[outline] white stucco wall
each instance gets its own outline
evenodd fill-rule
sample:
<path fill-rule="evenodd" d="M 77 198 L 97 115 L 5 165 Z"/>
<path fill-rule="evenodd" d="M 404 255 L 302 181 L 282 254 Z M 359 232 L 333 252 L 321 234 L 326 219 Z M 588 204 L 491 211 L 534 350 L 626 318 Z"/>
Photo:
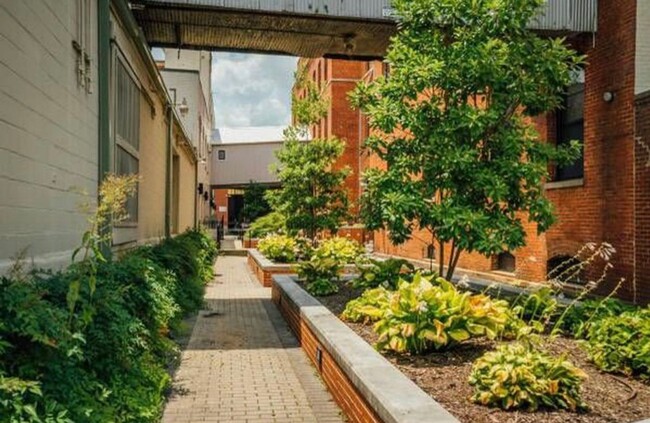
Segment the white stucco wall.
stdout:
<path fill-rule="evenodd" d="M 96 194 L 98 167 L 98 140 L 97 55 L 96 9 L 94 1 L 86 2 L 91 5 L 91 27 L 88 50 L 91 61 L 92 94 L 78 85 L 76 70 L 77 55 L 71 44 L 77 33 L 77 0 L 28 1 L 3 1 L 0 10 L 0 149 L 0 272 L 5 271 L 17 251 L 27 248 L 27 256 L 34 259 L 37 265 L 55 267 L 69 263 L 71 251 L 79 244 L 81 235 L 86 226 L 86 216 L 77 206 L 84 201 L 94 201 Z M 79 191 L 85 191 L 89 196 L 80 195 Z"/>
<path fill-rule="evenodd" d="M 636 48 L 635 65 L 636 69 L 635 76 L 635 94 L 639 94 L 644 92 L 650 90 L 650 0 L 638 0 L 637 5 L 636 34 Z"/>
<path fill-rule="evenodd" d="M 211 185 L 235 185 L 248 184 L 251 180 L 261 183 L 273 183 L 278 182 L 277 177 L 269 171 L 270 163 L 277 163 L 274 152 L 282 147 L 282 142 L 267 142 L 265 143 L 227 144 L 213 144 L 213 149 L 211 157 Z M 225 150 L 226 154 L 226 161 L 218 161 L 218 150 Z"/>

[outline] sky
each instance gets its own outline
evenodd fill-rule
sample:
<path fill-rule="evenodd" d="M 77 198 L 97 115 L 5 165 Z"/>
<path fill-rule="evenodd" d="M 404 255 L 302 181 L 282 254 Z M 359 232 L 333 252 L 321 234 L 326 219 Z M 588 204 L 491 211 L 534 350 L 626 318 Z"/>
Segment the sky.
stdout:
<path fill-rule="evenodd" d="M 298 58 L 292 57 L 254 54 L 234 53 L 214 53 L 212 77 L 213 102 L 215 106 L 215 127 L 271 126 L 283 126 L 290 124 L 291 112 L 290 98 L 294 75 Z"/>
<path fill-rule="evenodd" d="M 294 57 L 240 53 L 213 53 L 212 80 L 212 91 L 215 110 L 215 127 L 284 126 L 290 124 L 291 112 L 291 90 L 298 59 Z M 164 59 L 164 51 L 155 47 L 152 52 L 155 59 L 160 60 Z"/>

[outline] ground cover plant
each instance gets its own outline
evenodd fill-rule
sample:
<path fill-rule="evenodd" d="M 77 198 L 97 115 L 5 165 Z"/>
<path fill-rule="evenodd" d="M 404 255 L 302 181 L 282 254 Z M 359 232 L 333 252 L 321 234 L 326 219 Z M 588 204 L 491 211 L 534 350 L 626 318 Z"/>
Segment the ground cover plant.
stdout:
<path fill-rule="evenodd" d="M 484 405 L 500 407 L 505 410 L 520 409 L 535 411 L 541 407 L 568 409 L 573 411 L 587 409 L 586 405 L 581 398 L 580 388 L 582 380 L 588 377 L 584 372 L 562 357 L 554 357 L 535 348 L 528 344 L 517 343 L 503 345 L 479 358 L 474 364 L 468 382 L 476 388 L 471 400 Z"/>
<path fill-rule="evenodd" d="M 355 240 L 343 237 L 332 237 L 320 241 L 314 251 L 312 255 L 322 258 L 331 258 L 343 264 L 352 264 L 365 252 L 364 247 Z"/>
<path fill-rule="evenodd" d="M 165 395 L 171 379 L 167 369 L 178 358 L 178 348 L 168 335 L 185 314 L 196 312 L 200 305 L 205 283 L 211 278 L 217 243 L 201 231 L 190 231 L 157 246 L 132 250 L 120 257 L 110 257 L 102 253 L 101 244 L 109 239 L 111 220 L 123 215 L 123 205 L 135 184 L 133 179 L 110 176 L 100 188 L 100 203 L 73 264 L 61 272 L 24 271 L 19 264 L 8 276 L 0 277 L 0 422 L 90 422 L 156 422 L 160 418 Z"/>

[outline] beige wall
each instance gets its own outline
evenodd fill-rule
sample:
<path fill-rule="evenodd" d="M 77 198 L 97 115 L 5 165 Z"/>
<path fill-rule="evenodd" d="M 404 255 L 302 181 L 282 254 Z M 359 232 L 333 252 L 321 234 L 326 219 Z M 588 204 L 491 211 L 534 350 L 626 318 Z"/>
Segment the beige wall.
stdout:
<path fill-rule="evenodd" d="M 140 136 L 139 167 L 140 171 L 138 221 L 135 225 L 122 225 L 114 230 L 114 245 L 127 245 L 135 242 L 142 243 L 155 242 L 165 235 L 165 201 L 166 163 L 168 128 L 168 118 L 165 105 L 165 98 L 159 90 L 148 67 L 148 61 L 140 54 L 117 17 L 113 15 L 113 30 L 116 42 L 115 53 L 123 56 L 137 77 L 141 89 L 140 106 Z M 194 165 L 190 158 L 192 153 L 184 152 L 181 156 L 179 220 L 181 232 L 187 228 L 193 226 L 194 203 L 192 198 L 187 198 L 187 190 L 183 188 L 194 181 Z M 175 144 L 189 143 L 189 138 L 175 117 L 174 121 L 173 138 Z"/>
<path fill-rule="evenodd" d="M 179 202 L 178 211 L 179 209 L 178 227 L 180 233 L 194 226 L 194 201 L 196 197 L 195 173 L 194 164 L 187 151 L 181 148 L 177 148 L 180 166 L 179 194 L 178 196 Z"/>
<path fill-rule="evenodd" d="M 274 152 L 282 147 L 283 143 L 281 141 L 274 142 L 243 144 L 213 144 L 211 158 L 211 181 L 212 185 L 234 185 L 247 184 L 252 180 L 261 183 L 274 183 L 278 181 L 276 176 L 270 172 L 269 167 L 272 163 L 277 163 Z M 226 154 L 226 160 L 222 161 L 218 160 L 218 150 L 225 150 Z"/>
<path fill-rule="evenodd" d="M 86 35 L 88 56 L 91 60 L 90 75 L 90 93 L 80 84 L 76 73 L 77 54 L 72 44 L 78 37 L 77 0 L 59 0 L 55 1 L 34 0 L 30 1 L 2 1 L 0 11 L 0 133 L 0 274 L 11 264 L 11 257 L 21 249 L 27 248 L 27 254 L 38 266 L 59 267 L 69 263 L 72 250 L 79 245 L 81 235 L 86 226 L 86 215 L 80 211 L 78 204 L 96 199 L 98 168 L 98 121 L 96 23 L 95 1 L 86 2 L 90 7 L 90 29 Z M 84 190 L 88 196 L 81 195 Z"/>

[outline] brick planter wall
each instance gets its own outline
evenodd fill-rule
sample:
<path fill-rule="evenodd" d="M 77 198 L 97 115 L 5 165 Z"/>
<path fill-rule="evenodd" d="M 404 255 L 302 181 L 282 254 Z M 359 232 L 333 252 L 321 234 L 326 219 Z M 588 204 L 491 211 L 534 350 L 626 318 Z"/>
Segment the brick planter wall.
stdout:
<path fill-rule="evenodd" d="M 456 419 L 439 404 L 430 397 L 328 310 L 295 283 L 289 275 L 273 276 L 272 299 L 299 340 L 302 348 L 315 366 L 319 374 L 350 421 L 354 423 L 374 423 L 378 422 L 393 423 L 457 423 Z"/>
<path fill-rule="evenodd" d="M 247 262 L 250 269 L 254 274 L 259 282 L 265 287 L 272 287 L 272 277 L 275 275 L 283 275 L 294 274 L 295 272 L 294 268 L 295 264 L 285 264 L 275 263 L 268 259 L 256 249 L 249 249 Z M 345 265 L 343 272 L 346 274 L 354 273 L 356 270 L 356 266 L 352 265 Z"/>

